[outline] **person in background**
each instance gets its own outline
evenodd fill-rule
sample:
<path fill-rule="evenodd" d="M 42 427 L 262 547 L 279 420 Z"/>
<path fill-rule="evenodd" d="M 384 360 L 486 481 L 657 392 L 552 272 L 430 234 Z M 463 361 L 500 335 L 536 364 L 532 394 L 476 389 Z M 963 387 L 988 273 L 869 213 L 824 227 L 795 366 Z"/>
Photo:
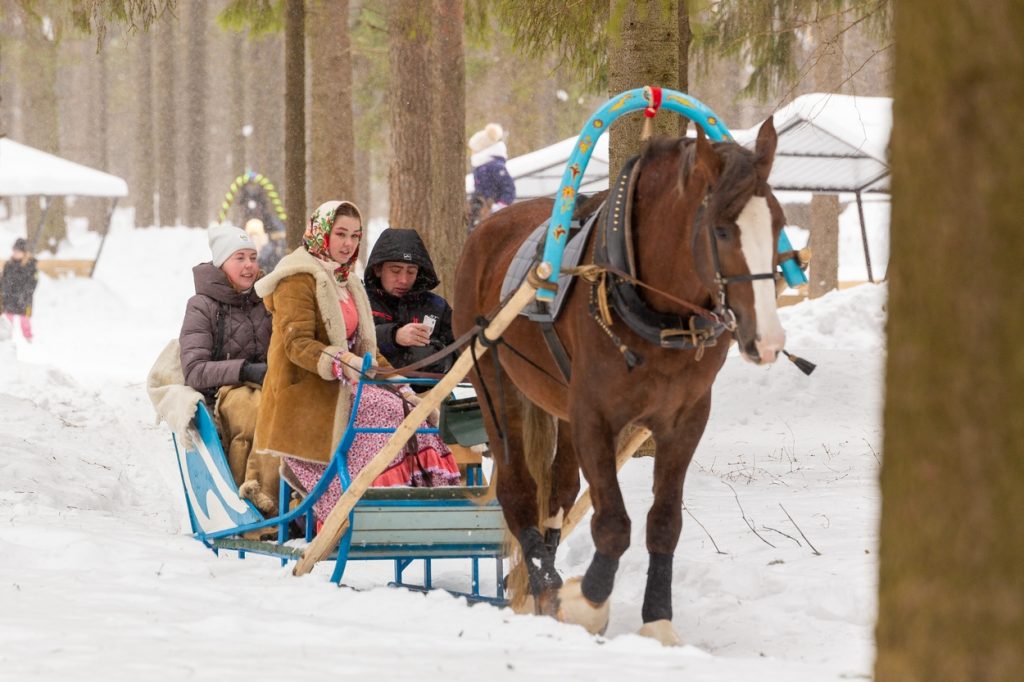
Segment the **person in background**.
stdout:
<path fill-rule="evenodd" d="M 283 258 L 273 272 L 258 283 L 256 289 L 273 315 L 273 330 L 268 358 L 269 367 L 256 427 L 254 452 L 283 457 L 282 474 L 299 493 L 307 494 L 322 477 L 347 427 L 364 355 L 370 352 L 379 366 L 387 366 L 387 360 L 379 355 L 370 305 L 363 284 L 351 272 L 357 260 L 363 229 L 361 214 L 355 205 L 346 201 L 328 201 L 313 212 L 303 238 L 303 245 Z M 373 486 L 439 486 L 459 484 L 459 471 L 450 451 L 437 435 L 417 434 L 374 481 Z M 419 398 L 407 385 L 391 386 L 364 385 L 354 424 L 358 427 L 394 428 L 404 419 L 407 406 L 418 404 Z M 390 439 L 390 433 L 358 433 L 347 454 L 348 471 L 354 478 Z M 324 520 L 342 495 L 337 477 L 313 507 L 318 520 Z"/>
<path fill-rule="evenodd" d="M 37 262 L 28 252 L 27 240 L 18 237 L 14 242 L 10 259 L 4 266 L 0 282 L 0 301 L 2 301 L 2 315 L 13 328 L 16 318 L 19 322 L 21 331 L 26 341 L 32 342 L 33 334 L 31 324 L 31 317 L 34 294 L 38 280 Z"/>
<path fill-rule="evenodd" d="M 474 181 L 474 192 L 470 200 L 469 227 L 470 231 L 482 220 L 492 213 L 513 203 L 516 197 L 515 184 L 506 167 L 507 153 L 502 126 L 496 123 L 490 123 L 483 129 L 473 134 L 468 141 L 468 146 L 472 154 L 471 159 Z"/>
<path fill-rule="evenodd" d="M 383 231 L 377 240 L 367 261 L 364 279 L 375 323 L 378 347 L 393 367 L 401 368 L 423 359 L 443 349 L 454 341 L 451 323 L 452 309 L 445 299 L 431 291 L 440 284 L 430 256 L 416 229 L 389 228 Z M 418 371 L 446 373 L 455 361 L 454 353 Z M 429 386 L 420 386 L 425 391 Z"/>
<path fill-rule="evenodd" d="M 208 229 L 212 261 L 195 265 L 193 272 L 196 293 L 188 301 L 179 337 L 182 369 L 186 384 L 202 393 L 212 410 L 232 475 L 242 497 L 248 499 L 265 515 L 277 513 L 278 458 L 253 456 L 251 451 L 263 381 L 267 371 L 267 356 L 272 326 L 270 314 L 253 288 L 261 275 L 255 246 L 244 230 L 228 225 L 217 225 Z"/>

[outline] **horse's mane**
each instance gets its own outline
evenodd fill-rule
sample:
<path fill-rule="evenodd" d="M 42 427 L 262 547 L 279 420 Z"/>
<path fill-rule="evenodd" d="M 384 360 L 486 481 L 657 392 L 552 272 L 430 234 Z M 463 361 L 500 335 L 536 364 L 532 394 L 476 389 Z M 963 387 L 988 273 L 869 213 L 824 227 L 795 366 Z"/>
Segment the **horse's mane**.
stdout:
<path fill-rule="evenodd" d="M 722 161 L 722 169 L 714 188 L 712 200 L 715 204 L 715 214 L 738 215 L 749 198 L 757 189 L 759 182 L 755 167 L 756 156 L 754 152 L 734 142 L 717 142 L 712 145 Z M 696 142 L 694 138 L 674 138 L 659 136 L 648 141 L 641 154 L 640 163 L 646 165 L 667 155 L 676 153 L 682 148 L 681 161 L 678 172 L 679 188 L 683 187 L 686 179 L 695 162 Z"/>

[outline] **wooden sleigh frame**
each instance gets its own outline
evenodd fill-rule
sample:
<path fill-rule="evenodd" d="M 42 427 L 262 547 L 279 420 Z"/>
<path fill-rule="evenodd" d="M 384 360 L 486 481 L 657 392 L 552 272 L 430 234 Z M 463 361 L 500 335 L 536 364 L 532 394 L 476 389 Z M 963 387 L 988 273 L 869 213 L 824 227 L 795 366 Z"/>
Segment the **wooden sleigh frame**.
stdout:
<path fill-rule="evenodd" d="M 470 561 L 470 583 L 467 590 L 448 590 L 472 600 L 503 604 L 504 523 L 501 508 L 495 500 L 485 501 L 489 489 L 482 484 L 482 473 L 469 468 L 469 479 L 480 485 L 440 488 L 367 488 L 349 514 L 347 529 L 327 558 L 336 561 L 331 580 L 340 584 L 349 560 L 389 560 L 394 562 L 394 580 L 389 584 L 424 591 L 434 589 L 432 563 L 434 559 L 464 559 Z M 216 427 L 204 403 L 200 403 L 186 439 L 173 437 L 193 536 L 216 553 L 225 550 L 236 551 L 241 559 L 249 552 L 277 557 L 284 563 L 302 558 L 304 546 L 313 540 L 314 517 L 312 508 L 334 478 L 339 478 L 343 492 L 352 489 L 347 464 L 347 453 L 357 433 L 392 432 L 396 429 L 355 427 L 355 407 L 351 412 L 348 427 L 320 482 L 293 508 L 289 508 L 293 488 L 282 478 L 279 493 L 279 508 L 285 512 L 267 519 L 247 500 L 241 498 L 232 478 Z M 494 559 L 496 588 L 491 595 L 481 592 L 480 559 Z M 405 581 L 404 571 L 417 561 L 423 561 L 422 580 L 417 583 Z M 304 518 L 305 538 L 289 539 L 290 523 Z M 276 531 L 276 540 L 246 539 L 243 535 L 263 530 Z M 389 381 L 363 379 L 355 391 L 354 406 L 361 400 L 364 385 L 390 383 Z M 439 433 L 437 428 L 416 429 L 416 433 Z"/>

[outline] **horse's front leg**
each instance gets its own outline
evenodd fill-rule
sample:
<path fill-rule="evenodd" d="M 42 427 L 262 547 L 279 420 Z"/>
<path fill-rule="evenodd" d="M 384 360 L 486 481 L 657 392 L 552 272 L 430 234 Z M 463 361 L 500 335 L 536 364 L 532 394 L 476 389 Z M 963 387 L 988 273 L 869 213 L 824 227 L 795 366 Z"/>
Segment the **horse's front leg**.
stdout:
<path fill-rule="evenodd" d="M 706 426 L 710 410 L 710 392 L 695 405 L 686 411 L 677 422 L 654 430 L 657 449 L 654 466 L 654 500 L 647 517 L 646 541 L 649 554 L 649 567 L 642 612 L 643 624 L 639 634 L 656 639 L 665 645 L 680 645 L 680 640 L 672 625 L 672 575 L 674 554 L 682 528 L 682 492 L 686 471 Z"/>
<path fill-rule="evenodd" d="M 628 548 L 630 540 L 630 523 L 618 483 L 615 461 L 615 430 L 611 424 L 583 401 L 581 407 L 573 411 L 571 423 L 574 448 L 581 468 L 589 485 L 593 507 L 591 530 L 595 548 L 595 554 L 582 580 L 578 578 L 570 579 L 559 591 L 558 619 L 583 625 L 590 633 L 603 633 L 607 626 L 609 617 L 609 602 L 620 557 Z"/>

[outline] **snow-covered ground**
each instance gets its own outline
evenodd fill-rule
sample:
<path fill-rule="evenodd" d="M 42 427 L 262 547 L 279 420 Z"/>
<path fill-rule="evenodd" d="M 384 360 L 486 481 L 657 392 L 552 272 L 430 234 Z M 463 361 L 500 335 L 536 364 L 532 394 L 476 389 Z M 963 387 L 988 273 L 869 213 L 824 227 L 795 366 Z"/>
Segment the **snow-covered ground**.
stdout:
<path fill-rule="evenodd" d="M 391 574 L 386 563 L 357 562 L 349 566 L 342 589 L 329 584 L 327 565 L 302 580 L 266 557 L 215 556 L 189 537 L 169 431 L 155 422 L 144 388 L 146 372 L 165 342 L 177 334 L 195 263 L 209 258 L 204 231 L 181 228 L 131 230 L 116 222 L 93 279 L 41 279 L 36 298 L 33 345 L 16 336 L 0 343 L 0 680 L 302 679 L 308 673 L 325 673 L 342 679 L 719 680 L 827 680 L 868 678 L 872 673 L 884 337 L 885 285 L 863 285 L 783 310 L 790 350 L 819 364 L 809 379 L 784 360 L 769 368 L 756 368 L 732 355 L 717 382 L 711 420 L 686 483 L 684 529 L 673 572 L 675 624 L 687 646 L 670 650 L 637 636 L 646 571 L 645 516 L 650 499 L 651 460 L 630 461 L 621 476 L 633 523 L 633 544 L 620 564 L 607 636 L 591 637 L 580 628 L 482 605 L 471 607 L 441 591 L 425 595 L 384 587 Z M 558 566 L 565 577 L 583 573 L 593 549 L 585 523 L 560 549 Z M 465 586 L 463 565 L 435 566 L 435 583 Z"/>

